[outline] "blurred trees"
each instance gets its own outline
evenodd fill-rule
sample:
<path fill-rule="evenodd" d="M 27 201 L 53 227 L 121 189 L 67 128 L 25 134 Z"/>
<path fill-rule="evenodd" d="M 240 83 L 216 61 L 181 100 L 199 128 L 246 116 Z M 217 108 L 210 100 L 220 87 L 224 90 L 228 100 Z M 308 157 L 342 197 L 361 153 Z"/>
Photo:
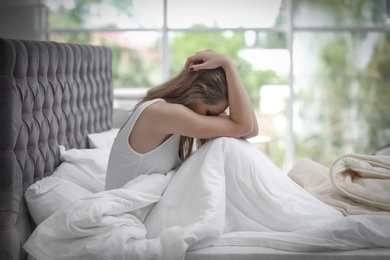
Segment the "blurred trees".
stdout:
<path fill-rule="evenodd" d="M 296 147 L 296 157 L 309 157 L 316 161 L 327 165 L 339 155 L 350 152 L 365 153 L 373 153 L 377 148 L 390 142 L 390 33 L 386 31 L 350 30 L 345 29 L 341 31 L 323 30 L 294 30 L 294 45 L 305 45 L 303 53 L 294 52 L 294 64 L 301 62 L 306 66 L 305 75 L 294 73 L 294 127 Z M 109 34 L 129 34 L 130 42 L 134 37 L 131 31 L 108 32 L 110 28 L 117 28 L 116 22 L 110 20 L 95 30 L 88 25 L 92 12 L 91 6 L 107 5 L 114 7 L 116 13 L 133 16 L 132 0 L 81 0 L 65 1 L 47 0 L 52 10 L 49 14 L 49 28 L 60 29 L 49 33 L 49 39 L 66 42 L 106 45 L 112 49 L 114 82 L 116 87 L 152 87 L 162 81 L 161 36 L 157 31 L 155 42 L 146 47 L 149 57 L 130 44 L 116 43 Z M 217 32 L 202 32 L 203 24 L 195 24 L 196 31 L 169 32 L 169 57 L 170 75 L 174 76 L 181 70 L 187 57 L 202 49 L 212 49 L 230 56 L 236 64 L 244 84 L 248 91 L 256 108 L 258 104 L 259 88 L 263 85 L 287 85 L 287 75 L 278 75 L 275 71 L 255 69 L 249 62 L 240 57 L 240 51 L 246 48 L 244 32 L 221 31 Z M 327 27 L 336 29 L 340 26 L 374 26 L 383 24 L 384 1 L 378 0 L 294 0 L 294 23 L 296 27 L 303 26 L 315 28 Z M 253 48 L 272 48 L 287 49 L 286 34 L 279 32 L 269 32 L 263 37 L 257 36 L 256 42 Z M 285 146 L 272 147 L 273 155 L 284 157 Z M 280 131 L 279 137 L 288 133 L 287 129 L 270 128 L 270 133 Z M 268 116 L 264 127 L 272 124 L 276 116 Z M 289 120 L 286 111 L 281 114 Z M 285 18 L 280 15 L 278 22 Z M 277 158 L 281 163 L 284 158 Z"/>
<path fill-rule="evenodd" d="M 132 15 L 132 0 L 81 0 L 65 1 L 45 0 L 51 10 L 48 17 L 49 28 L 64 29 L 70 31 L 63 33 L 51 33 L 48 39 L 56 41 L 104 45 L 109 46 L 113 53 L 113 69 L 114 83 L 116 87 L 152 87 L 162 81 L 151 76 L 161 72 L 161 62 L 160 58 L 161 42 L 157 37 L 155 45 L 150 47 L 152 52 L 156 53 L 156 58 L 146 59 L 136 50 L 108 40 L 109 35 L 105 32 L 94 31 L 86 32 L 81 32 L 77 29 L 91 28 L 90 19 L 97 15 L 92 9 L 106 4 L 113 7 L 120 14 Z M 207 49 L 212 49 L 225 54 L 232 58 L 237 65 L 239 72 L 255 106 L 258 106 L 259 87 L 265 84 L 287 84 L 286 75 L 280 76 L 271 70 L 265 71 L 255 71 L 250 63 L 239 57 L 239 51 L 245 47 L 244 37 L 243 33 L 221 32 L 184 32 L 172 34 L 169 41 L 170 63 L 170 75 L 174 76 L 181 70 L 187 57 L 200 50 Z M 286 41 L 284 33 L 274 34 L 266 35 L 262 45 L 267 48 L 286 48 Z M 106 29 L 118 27 L 113 23 L 108 23 L 96 29 Z M 192 27 L 199 29 L 204 28 L 203 24 L 196 24 Z"/>
<path fill-rule="evenodd" d="M 308 156 L 328 166 L 337 157 L 343 154 L 352 152 L 370 154 L 374 153 L 376 149 L 390 142 L 390 85 L 388 73 L 390 69 L 390 57 L 389 53 L 390 37 L 389 33 L 383 32 L 364 31 L 358 32 L 346 30 L 338 33 L 320 32 L 312 32 L 311 43 L 305 43 L 312 46 L 313 55 L 317 58 L 318 65 L 316 70 L 309 75 L 308 84 L 303 84 L 297 94 L 296 102 L 300 104 L 299 118 L 306 127 L 304 131 L 296 134 L 298 156 Z M 313 10 L 318 10 L 327 17 L 326 23 L 331 24 L 335 23 L 343 25 L 370 25 L 379 23 L 383 16 L 379 15 L 382 7 L 380 1 L 348 0 L 339 1 L 303 0 L 298 4 L 307 4 Z M 303 80 L 298 77 L 298 82 Z"/>

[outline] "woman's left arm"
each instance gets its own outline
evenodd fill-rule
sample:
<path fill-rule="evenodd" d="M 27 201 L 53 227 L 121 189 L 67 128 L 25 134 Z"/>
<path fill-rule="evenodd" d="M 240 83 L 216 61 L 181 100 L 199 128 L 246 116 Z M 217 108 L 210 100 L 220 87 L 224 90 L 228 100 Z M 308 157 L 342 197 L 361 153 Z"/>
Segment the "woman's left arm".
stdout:
<path fill-rule="evenodd" d="M 253 109 L 252 109 L 251 113 L 252 115 L 253 127 L 252 132 L 247 135 L 242 137 L 242 138 L 247 139 L 254 137 L 258 135 L 258 124 L 256 115 Z"/>
<path fill-rule="evenodd" d="M 218 54 L 211 50 L 199 51 L 194 55 L 188 58 L 184 67 L 185 69 L 190 69 L 194 71 L 205 69 L 211 69 L 221 67 L 225 70 L 228 91 L 229 115 L 229 120 L 230 118 L 232 128 L 227 131 L 234 131 L 227 135 L 237 135 L 237 133 L 242 132 L 241 138 L 248 138 L 257 135 L 257 120 L 256 120 L 251 101 L 242 83 L 237 70 L 232 60 L 228 57 L 222 54 Z"/>
<path fill-rule="evenodd" d="M 253 109 L 252 109 L 251 113 L 252 117 L 253 127 L 252 132 L 242 137 L 244 139 L 248 139 L 254 137 L 258 135 L 258 124 L 256 115 Z M 220 115 L 220 116 L 225 117 L 229 117 L 229 115 L 225 112 Z M 249 96 L 248 97 L 249 99 Z"/>

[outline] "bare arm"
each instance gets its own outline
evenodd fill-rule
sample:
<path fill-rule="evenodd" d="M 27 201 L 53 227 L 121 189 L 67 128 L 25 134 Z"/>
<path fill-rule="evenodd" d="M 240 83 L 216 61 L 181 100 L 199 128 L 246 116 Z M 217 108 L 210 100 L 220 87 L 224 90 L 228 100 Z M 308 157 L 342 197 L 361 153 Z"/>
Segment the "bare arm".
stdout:
<path fill-rule="evenodd" d="M 229 96 L 230 116 L 207 116 L 199 114 L 184 105 L 164 102 L 158 102 L 146 108 L 138 120 L 132 135 L 135 140 L 143 140 L 141 147 L 145 146 L 145 138 L 141 138 L 147 136 L 146 140 L 150 143 L 150 147 L 154 147 L 163 140 L 170 134 L 177 134 L 185 136 L 205 139 L 224 136 L 242 138 L 248 138 L 257 135 L 257 124 L 251 103 L 238 75 L 238 73 L 232 61 L 224 55 L 216 53 L 212 51 L 204 51 L 196 54 L 188 59 L 185 66 L 185 69 L 196 71 L 203 69 L 211 69 L 223 66 L 227 79 Z"/>
<path fill-rule="evenodd" d="M 240 129 L 241 137 L 248 138 L 257 135 L 258 130 L 257 127 L 257 121 L 248 95 L 242 83 L 237 70 L 232 60 L 226 56 L 209 50 L 199 52 L 188 58 L 184 69 L 190 69 L 196 71 L 203 69 L 213 69 L 220 66 L 224 69 L 227 79 L 229 98 L 229 109 L 230 113 L 229 118 L 233 124 L 236 124 L 236 127 Z"/>
<path fill-rule="evenodd" d="M 253 122 L 253 131 L 247 135 L 246 135 L 241 138 L 245 139 L 248 139 L 258 135 L 258 126 L 256 114 L 255 115 L 254 110 L 252 114 Z M 229 117 L 229 116 L 226 112 L 220 115 L 222 117 Z"/>
<path fill-rule="evenodd" d="M 154 132 L 153 137 L 157 134 L 164 136 L 171 134 L 176 134 L 191 137 L 208 139 L 211 138 L 227 136 L 241 138 L 243 134 L 240 128 L 236 124 L 231 121 L 229 117 L 209 116 L 200 115 L 183 105 L 164 102 L 159 102 L 152 105 L 143 112 L 144 116 L 150 124 L 147 129 Z"/>
<path fill-rule="evenodd" d="M 247 139 L 258 135 L 258 124 L 255 112 L 253 110 L 252 112 L 252 118 L 253 124 L 253 128 L 252 132 L 249 133 L 249 134 L 242 137 L 243 139 Z"/>

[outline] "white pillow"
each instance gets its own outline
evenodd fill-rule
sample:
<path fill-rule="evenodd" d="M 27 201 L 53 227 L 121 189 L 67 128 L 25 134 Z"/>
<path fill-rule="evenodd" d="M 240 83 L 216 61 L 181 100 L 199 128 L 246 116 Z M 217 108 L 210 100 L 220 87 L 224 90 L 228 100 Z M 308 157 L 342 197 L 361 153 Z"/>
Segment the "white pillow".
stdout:
<path fill-rule="evenodd" d="M 105 190 L 105 180 L 110 150 L 110 148 L 81 149 L 72 149 L 65 151 L 65 147 L 61 146 L 60 151 L 62 163 L 57 169 L 55 173 L 59 177 L 70 181 L 94 193 L 100 192 Z"/>
<path fill-rule="evenodd" d="M 115 138 L 117 135 L 119 131 L 119 128 L 113 128 L 113 129 L 106 131 L 98 133 L 96 133 L 88 134 L 89 147 L 92 148 L 107 148 L 112 146 Z"/>
<path fill-rule="evenodd" d="M 29 210 L 33 219 L 37 225 L 61 208 L 67 206 L 72 202 L 81 198 L 97 192 L 104 191 L 106 171 L 108 163 L 110 148 L 82 149 L 71 149 L 66 152 L 65 147 L 60 146 L 60 151 L 62 163 L 58 166 L 53 174 L 31 185 L 25 192 L 25 196 Z"/>
<path fill-rule="evenodd" d="M 44 178 L 31 185 L 25 192 L 25 197 L 29 211 L 35 223 L 38 225 L 47 218 L 60 209 L 81 198 L 91 195 L 93 193 L 71 182 L 58 177 L 58 176 L 54 174 Z"/>

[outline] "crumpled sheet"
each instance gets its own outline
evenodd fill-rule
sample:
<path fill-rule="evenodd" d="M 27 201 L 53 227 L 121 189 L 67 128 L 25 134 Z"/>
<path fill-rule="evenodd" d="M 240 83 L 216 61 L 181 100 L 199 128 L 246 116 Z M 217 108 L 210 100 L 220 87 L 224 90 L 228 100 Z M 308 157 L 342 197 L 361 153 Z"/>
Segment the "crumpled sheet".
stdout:
<path fill-rule="evenodd" d="M 99 193 L 75 202 L 70 206 L 55 213 L 39 225 L 24 246 L 27 252 L 39 260 L 58 259 L 184 259 L 186 251 L 214 245 L 263 246 L 294 251 L 318 251 L 340 249 L 345 250 L 372 247 L 390 247 L 390 230 L 382 227 L 390 227 L 390 218 L 386 216 L 355 216 L 355 218 L 344 217 L 340 211 L 320 201 L 293 181 L 276 167 L 267 157 L 246 141 L 232 138 L 217 138 L 204 145 L 176 170 L 164 175 L 153 174 L 148 176 L 140 176 L 126 184 L 123 188 Z"/>

